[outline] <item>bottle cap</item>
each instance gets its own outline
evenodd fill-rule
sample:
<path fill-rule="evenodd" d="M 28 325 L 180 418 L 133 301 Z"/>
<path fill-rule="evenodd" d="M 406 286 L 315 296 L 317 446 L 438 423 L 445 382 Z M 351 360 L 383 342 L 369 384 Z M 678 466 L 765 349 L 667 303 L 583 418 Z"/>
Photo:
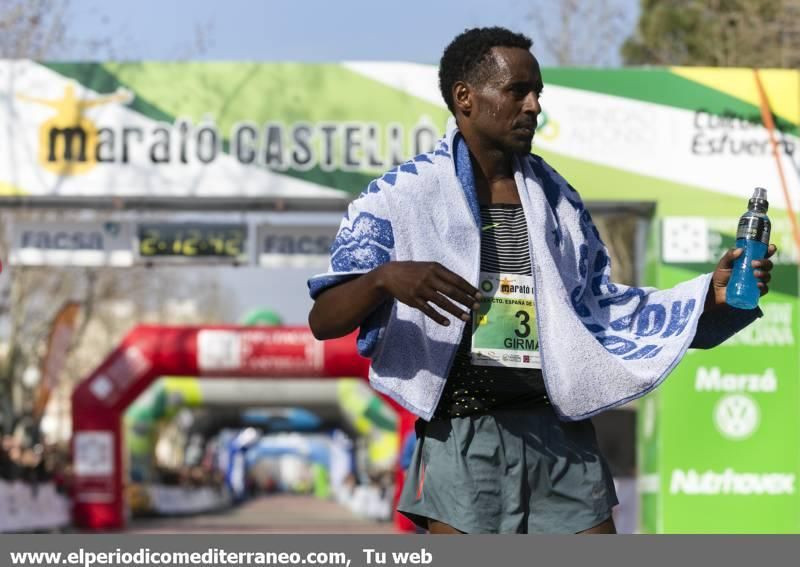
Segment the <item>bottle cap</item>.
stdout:
<path fill-rule="evenodd" d="M 753 195 L 749 201 L 748 206 L 748 210 L 762 213 L 767 213 L 769 206 L 767 199 L 767 189 L 760 187 L 756 187 L 753 192 Z"/>

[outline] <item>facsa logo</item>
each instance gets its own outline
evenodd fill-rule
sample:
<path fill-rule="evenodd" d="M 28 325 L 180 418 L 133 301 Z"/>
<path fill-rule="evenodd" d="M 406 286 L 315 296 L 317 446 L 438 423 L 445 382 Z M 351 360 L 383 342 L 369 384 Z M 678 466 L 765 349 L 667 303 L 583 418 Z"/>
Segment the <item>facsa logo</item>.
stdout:
<path fill-rule="evenodd" d="M 709 470 L 701 473 L 693 469 L 685 470 L 673 470 L 671 478 L 670 489 L 670 494 L 707 495 L 779 495 L 795 493 L 795 474 L 787 473 L 737 473 L 730 467 L 720 473 Z"/>

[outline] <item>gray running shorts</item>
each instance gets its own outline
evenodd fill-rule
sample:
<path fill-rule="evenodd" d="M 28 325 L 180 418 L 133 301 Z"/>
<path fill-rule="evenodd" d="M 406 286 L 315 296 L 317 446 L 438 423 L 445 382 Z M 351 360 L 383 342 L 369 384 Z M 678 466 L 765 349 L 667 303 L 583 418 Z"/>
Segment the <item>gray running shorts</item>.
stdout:
<path fill-rule="evenodd" d="M 613 508 L 618 502 L 609 468 L 599 451 L 594 428 L 590 420 L 575 422 L 561 422 L 549 406 L 534 409 L 495 411 L 489 414 L 417 422 L 418 440 L 397 509 L 422 528 L 427 528 L 427 519 L 437 520 L 466 533 L 576 533 L 600 524 L 611 516 Z"/>

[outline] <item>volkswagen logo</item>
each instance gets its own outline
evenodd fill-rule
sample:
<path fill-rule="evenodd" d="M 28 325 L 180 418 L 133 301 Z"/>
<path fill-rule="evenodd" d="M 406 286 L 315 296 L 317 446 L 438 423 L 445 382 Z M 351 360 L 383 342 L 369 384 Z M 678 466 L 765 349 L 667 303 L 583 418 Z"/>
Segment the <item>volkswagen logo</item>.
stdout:
<path fill-rule="evenodd" d="M 760 420 L 760 410 L 754 399 L 744 394 L 733 394 L 724 397 L 716 404 L 713 415 L 714 423 L 720 433 L 728 439 L 738 441 L 749 437 L 757 430 Z"/>

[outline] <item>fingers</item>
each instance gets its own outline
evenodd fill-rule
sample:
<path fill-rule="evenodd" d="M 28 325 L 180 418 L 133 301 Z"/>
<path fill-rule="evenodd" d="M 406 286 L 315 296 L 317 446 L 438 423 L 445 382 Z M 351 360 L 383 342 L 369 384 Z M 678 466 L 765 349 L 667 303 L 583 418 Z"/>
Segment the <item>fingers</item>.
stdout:
<path fill-rule="evenodd" d="M 456 286 L 441 279 L 437 278 L 434 282 L 434 286 L 438 292 L 472 310 L 476 310 L 479 308 L 479 304 L 474 294 L 471 294 Z"/>
<path fill-rule="evenodd" d="M 428 299 L 428 301 L 434 304 L 443 310 L 465 321 L 470 320 L 470 314 L 457 307 L 457 306 L 440 293 L 433 293 Z"/>
<path fill-rule="evenodd" d="M 446 326 L 450 324 L 450 320 L 445 314 L 449 314 L 467 322 L 471 316 L 470 312 L 479 308 L 478 300 L 482 297 L 479 291 L 460 276 L 437 263 L 404 262 L 397 264 L 399 277 L 394 280 L 391 294 L 399 300 L 422 311 L 426 316 L 439 324 Z M 466 312 L 461 306 L 467 307 Z"/>
<path fill-rule="evenodd" d="M 769 272 L 773 268 L 774 264 L 771 260 L 754 260 L 752 263 L 752 267 L 758 269 L 765 272 Z"/>
<path fill-rule="evenodd" d="M 760 281 L 766 284 L 767 283 L 771 280 L 771 275 L 769 272 L 759 271 L 761 270 L 757 270 L 753 272 L 754 277 Z"/>
<path fill-rule="evenodd" d="M 770 271 L 773 269 L 774 265 L 772 261 L 768 259 L 776 253 L 777 247 L 773 244 L 769 244 L 765 258 L 765 259 L 753 261 L 752 266 L 754 269 L 753 275 L 759 280 L 757 284 L 761 296 L 765 295 L 769 292 L 769 288 L 767 284 L 771 281 L 771 275 Z"/>
<path fill-rule="evenodd" d="M 732 248 L 728 249 L 719 262 L 718 267 L 724 269 L 732 269 L 733 264 L 736 259 L 741 256 L 745 249 L 739 248 Z"/>
<path fill-rule="evenodd" d="M 765 259 L 763 260 L 757 260 L 752 262 L 752 265 L 755 269 L 753 273 L 754 277 L 759 280 L 757 284 L 761 297 L 769 292 L 768 284 L 771 280 L 771 271 L 773 267 L 773 261 Z M 767 256 L 768 257 L 775 253 L 776 249 L 774 245 L 770 245 Z"/>
<path fill-rule="evenodd" d="M 439 279 L 474 299 L 480 299 L 481 295 L 478 289 L 473 286 L 457 274 L 440 265 L 437 265 L 436 274 Z M 464 305 L 471 305 L 471 302 L 468 302 Z"/>
<path fill-rule="evenodd" d="M 450 322 L 445 316 L 439 313 L 428 303 L 424 301 L 420 300 L 413 306 L 421 311 L 428 317 L 437 323 L 444 326 L 449 326 Z"/>

